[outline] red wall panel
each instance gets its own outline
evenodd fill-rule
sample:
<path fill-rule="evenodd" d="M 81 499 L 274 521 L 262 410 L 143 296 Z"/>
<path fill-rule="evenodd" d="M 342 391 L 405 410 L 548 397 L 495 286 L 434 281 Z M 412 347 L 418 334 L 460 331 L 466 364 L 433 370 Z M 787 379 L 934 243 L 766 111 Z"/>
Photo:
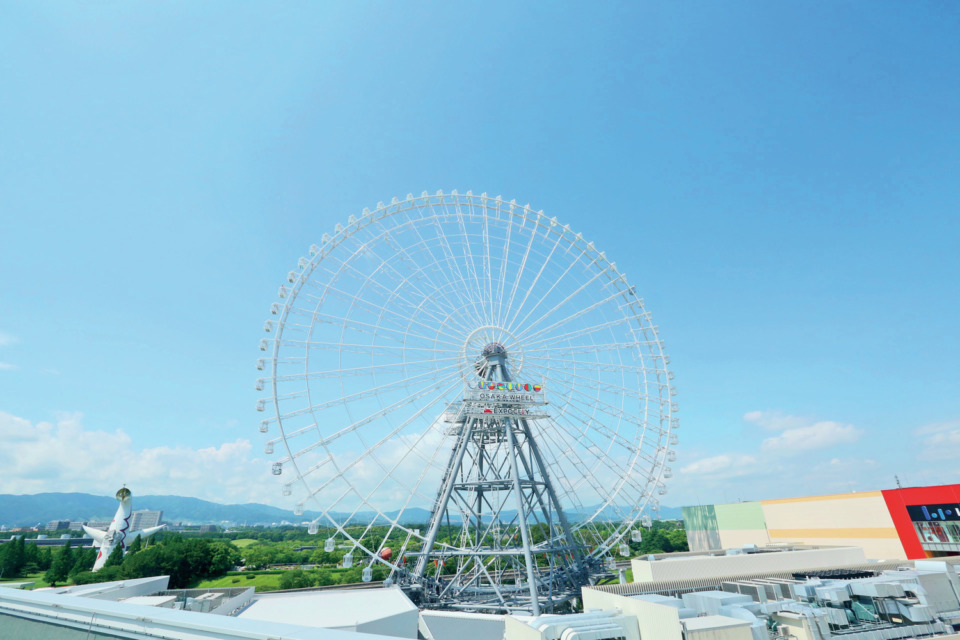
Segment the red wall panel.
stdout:
<path fill-rule="evenodd" d="M 960 503 L 960 485 L 942 485 L 940 486 L 904 488 L 891 490 L 885 490 L 881 492 L 895 526 L 908 559 L 923 559 L 928 557 L 927 553 L 922 547 L 914 528 L 906 507 L 927 504 L 950 503 Z"/>

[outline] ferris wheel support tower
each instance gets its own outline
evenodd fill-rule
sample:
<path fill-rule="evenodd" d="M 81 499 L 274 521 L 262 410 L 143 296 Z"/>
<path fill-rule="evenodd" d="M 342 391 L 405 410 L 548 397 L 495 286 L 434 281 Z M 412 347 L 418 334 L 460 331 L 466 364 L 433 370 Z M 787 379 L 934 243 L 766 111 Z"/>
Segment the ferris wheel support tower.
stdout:
<path fill-rule="evenodd" d="M 521 609 L 539 616 L 541 603 L 550 611 L 555 602 L 573 597 L 591 576 L 584 563 L 583 545 L 576 542 L 531 428 L 530 421 L 549 418 L 536 408 L 545 405 L 536 392 L 467 392 L 453 421 L 456 425 L 448 434 L 457 438 L 432 512 L 424 543 L 412 576 L 414 584 L 429 584 L 432 588 L 422 596 L 426 604 L 464 608 L 495 606 L 500 609 Z M 507 366 L 508 352 L 501 343 L 490 343 L 483 350 L 476 369 L 485 375 L 478 386 L 499 387 L 513 382 Z M 449 522 L 451 511 L 462 520 L 463 536 L 454 552 L 436 546 L 437 535 L 445 519 Z M 432 560 L 438 575 L 448 556 L 456 559 L 458 568 L 452 578 L 427 580 L 426 572 Z M 527 587 L 505 585 L 491 574 L 491 568 L 527 578 Z M 547 540 L 539 545 L 532 540 L 531 521 L 547 528 Z M 516 530 L 508 546 L 498 537 L 503 529 Z M 535 556 L 546 557 L 545 572 L 536 562 Z M 511 506 L 516 510 L 511 518 L 504 511 Z"/>

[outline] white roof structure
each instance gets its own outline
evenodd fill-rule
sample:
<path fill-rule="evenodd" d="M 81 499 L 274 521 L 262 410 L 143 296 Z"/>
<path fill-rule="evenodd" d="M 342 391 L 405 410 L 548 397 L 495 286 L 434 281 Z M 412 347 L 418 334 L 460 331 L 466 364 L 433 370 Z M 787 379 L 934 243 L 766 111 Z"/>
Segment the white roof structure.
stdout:
<path fill-rule="evenodd" d="M 749 627 L 751 623 L 745 620 L 719 615 L 706 615 L 682 620 L 681 624 L 685 627 L 687 631 L 697 631 L 717 629 L 728 627 Z"/>
<path fill-rule="evenodd" d="M 58 594 L 105 600 L 112 600 L 116 601 L 136 596 L 151 595 L 168 588 L 169 576 L 156 576 L 136 579 L 49 588 L 38 590 Z"/>
<path fill-rule="evenodd" d="M 23 581 L 21 582 L 0 582 L 0 588 L 25 589 L 30 589 L 35 585 L 35 581 Z"/>
<path fill-rule="evenodd" d="M 251 605 L 237 615 L 242 620 L 277 622 L 330 629 L 336 629 L 414 639 L 418 637 L 419 612 L 416 606 L 396 587 L 377 589 L 351 589 L 294 593 L 258 594 Z"/>
<path fill-rule="evenodd" d="M 244 620 L 226 616 L 146 606 L 54 593 L 50 590 L 25 591 L 3 588 L 0 592 L 0 628 L 14 637 L 42 638 L 48 636 L 52 625 L 60 629 L 75 629 L 88 633 L 139 640 L 155 640 L 159 637 L 180 640 L 356 640 L 357 636 L 344 631 L 249 619 Z M 367 635 L 363 640 L 392 640 L 384 635 Z"/>
<path fill-rule="evenodd" d="M 147 606 L 172 608 L 177 599 L 175 595 L 156 595 L 154 596 L 136 596 L 121 600 L 122 603 Z"/>
<path fill-rule="evenodd" d="M 863 550 L 858 547 L 823 547 L 789 550 L 765 548 L 759 552 L 730 555 L 713 555 L 704 553 L 674 556 L 650 560 L 643 558 L 635 558 L 630 561 L 635 582 L 641 583 L 680 580 L 700 580 L 742 576 L 750 574 L 800 571 L 821 568 L 861 565 L 867 562 Z"/>
<path fill-rule="evenodd" d="M 438 610 L 422 610 L 420 614 L 421 632 L 427 640 L 503 640 L 505 628 L 505 615 Z"/>

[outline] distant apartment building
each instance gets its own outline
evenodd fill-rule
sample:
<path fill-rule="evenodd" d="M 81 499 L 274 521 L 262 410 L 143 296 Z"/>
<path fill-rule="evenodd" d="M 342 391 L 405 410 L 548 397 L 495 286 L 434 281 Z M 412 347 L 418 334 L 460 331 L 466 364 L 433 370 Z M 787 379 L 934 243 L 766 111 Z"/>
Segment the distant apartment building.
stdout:
<path fill-rule="evenodd" d="M 211 524 L 205 524 L 200 526 L 199 532 L 202 534 L 205 533 L 216 532 L 220 529 L 217 525 Z"/>
<path fill-rule="evenodd" d="M 163 510 L 139 510 L 132 512 L 130 531 L 136 531 L 161 525 Z"/>
<path fill-rule="evenodd" d="M 53 531 L 68 530 L 70 526 L 70 521 L 64 520 L 54 520 L 49 522 L 48 522 L 45 528 L 46 531 Z"/>

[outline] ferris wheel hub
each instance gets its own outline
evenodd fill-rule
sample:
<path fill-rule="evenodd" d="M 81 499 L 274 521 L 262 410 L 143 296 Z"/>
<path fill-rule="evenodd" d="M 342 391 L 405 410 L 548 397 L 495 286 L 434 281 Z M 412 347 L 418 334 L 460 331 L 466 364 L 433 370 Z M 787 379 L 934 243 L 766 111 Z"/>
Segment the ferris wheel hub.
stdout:
<path fill-rule="evenodd" d="M 485 369 L 487 362 L 494 358 L 510 359 L 510 370 L 512 375 L 516 377 L 523 373 L 526 356 L 525 351 L 521 346 L 520 341 L 513 332 L 503 326 L 495 324 L 485 324 L 471 331 L 463 340 L 459 353 L 459 365 L 463 379 L 467 385 L 471 385 L 478 375 L 485 378 Z"/>
<path fill-rule="evenodd" d="M 491 342 L 485 346 L 481 352 L 481 356 L 488 358 L 494 356 L 508 357 L 507 351 L 503 344 L 496 342 Z"/>

